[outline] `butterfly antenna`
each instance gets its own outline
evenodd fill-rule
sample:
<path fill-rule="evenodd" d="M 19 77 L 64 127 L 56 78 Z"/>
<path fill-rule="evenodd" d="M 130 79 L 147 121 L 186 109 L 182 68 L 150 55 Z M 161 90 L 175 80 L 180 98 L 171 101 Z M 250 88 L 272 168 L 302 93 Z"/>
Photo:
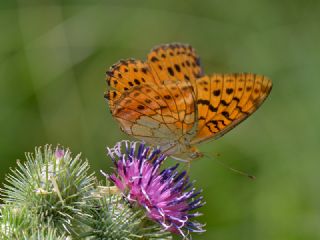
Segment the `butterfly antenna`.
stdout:
<path fill-rule="evenodd" d="M 257 178 L 253 175 L 249 174 L 248 173 L 234 168 L 218 159 L 220 156 L 220 154 L 218 153 L 213 155 L 213 154 L 208 153 L 204 153 L 204 157 L 210 158 L 209 155 L 211 155 L 215 161 L 216 161 L 221 165 L 234 172 L 247 177 L 251 179 L 251 180 L 255 180 Z"/>

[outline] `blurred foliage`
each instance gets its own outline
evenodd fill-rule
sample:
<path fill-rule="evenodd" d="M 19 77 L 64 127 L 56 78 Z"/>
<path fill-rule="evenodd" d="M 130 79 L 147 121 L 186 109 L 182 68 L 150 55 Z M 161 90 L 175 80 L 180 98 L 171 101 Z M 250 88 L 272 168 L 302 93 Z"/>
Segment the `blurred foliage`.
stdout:
<path fill-rule="evenodd" d="M 320 1 L 285 0 L 281 1 L 261 0 L 221 1 L 217 0 L 195 1 L 188 0 L 138 1 L 105 1 L 101 0 L 39 1 L 12 0 L 0 2 L 0 146 L 1 180 L 18 158 L 23 158 L 24 152 L 33 150 L 35 146 L 60 143 L 87 157 L 93 169 L 106 171 L 111 164 L 105 153 L 105 147 L 127 137 L 119 129 L 110 114 L 103 96 L 106 85 L 104 79 L 105 70 L 119 59 L 128 57 L 143 58 L 154 45 L 172 42 L 181 42 L 193 44 L 199 54 L 206 72 L 253 72 L 267 75 L 273 80 L 274 86 L 271 95 L 258 112 L 220 140 L 204 144 L 200 147 L 208 156 L 192 164 L 191 175 L 197 182 L 197 187 L 203 187 L 207 204 L 203 210 L 205 214 L 202 221 L 207 223 L 207 232 L 196 239 L 248 239 L 271 240 L 320 239 L 319 146 L 320 142 L 319 79 L 320 45 Z M 234 167 L 256 175 L 257 180 L 251 181 L 222 167 L 213 159 L 219 153 L 219 160 Z"/>

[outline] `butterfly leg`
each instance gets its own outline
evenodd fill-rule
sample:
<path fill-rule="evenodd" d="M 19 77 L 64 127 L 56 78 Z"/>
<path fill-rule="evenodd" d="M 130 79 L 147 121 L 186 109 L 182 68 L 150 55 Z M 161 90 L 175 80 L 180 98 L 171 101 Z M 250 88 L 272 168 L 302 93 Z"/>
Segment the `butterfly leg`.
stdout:
<path fill-rule="evenodd" d="M 186 168 L 187 175 L 189 175 L 191 166 L 191 161 L 187 161 L 185 164 L 185 168 Z"/>

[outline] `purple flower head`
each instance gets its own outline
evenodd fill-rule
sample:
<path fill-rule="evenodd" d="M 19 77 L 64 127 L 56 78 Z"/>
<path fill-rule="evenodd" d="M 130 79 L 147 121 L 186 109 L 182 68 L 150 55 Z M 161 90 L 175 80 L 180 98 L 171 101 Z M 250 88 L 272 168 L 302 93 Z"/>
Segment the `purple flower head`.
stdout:
<path fill-rule="evenodd" d="M 177 170 L 178 164 L 170 168 L 160 171 L 160 166 L 167 157 L 161 153 L 160 148 L 154 149 L 147 146 L 143 143 L 137 142 L 123 141 L 116 144 L 114 148 L 108 148 L 108 154 L 112 159 L 116 167 L 116 172 L 109 177 L 124 195 L 131 204 L 136 204 L 145 208 L 147 212 L 147 216 L 151 219 L 161 224 L 164 229 L 177 234 L 180 234 L 185 237 L 188 232 L 204 232 L 203 225 L 191 219 L 202 214 L 195 212 L 191 213 L 191 211 L 203 206 L 202 197 L 197 196 L 202 192 L 194 189 L 190 183 L 185 171 L 179 173 Z"/>

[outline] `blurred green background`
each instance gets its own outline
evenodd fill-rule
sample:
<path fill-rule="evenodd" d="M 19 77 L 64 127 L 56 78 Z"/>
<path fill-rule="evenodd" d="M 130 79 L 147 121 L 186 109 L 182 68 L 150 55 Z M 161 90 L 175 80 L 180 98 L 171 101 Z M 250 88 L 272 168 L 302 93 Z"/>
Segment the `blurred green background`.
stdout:
<path fill-rule="evenodd" d="M 320 195 L 319 191 L 320 113 L 319 80 L 320 62 L 320 1 L 256 1 L 252 0 L 236 1 L 209 0 L 205 1 L 103 1 L 99 0 L 49 1 L 12 1 L 0 2 L 0 145 L 1 181 L 17 159 L 23 159 L 25 151 L 33 151 L 34 147 L 48 143 L 55 144 L 59 143 L 70 148 L 75 153 L 81 152 L 90 161 L 93 171 L 108 170 L 111 164 L 105 153 L 106 145 L 112 146 L 118 140 L 126 138 L 112 118 L 103 96 L 106 87 L 104 76 L 106 69 L 121 58 L 133 57 L 143 59 L 152 47 L 161 43 L 180 42 L 191 43 L 200 55 L 205 72 L 253 72 L 267 75 L 274 81 L 273 91 L 263 106 L 250 118 L 219 140 L 201 145 L 200 149 L 213 155 L 219 153 L 222 162 L 255 175 L 258 180 L 252 181 L 225 168 L 210 157 L 192 163 L 191 178 L 197 180 L 196 185 L 204 189 L 203 194 L 207 203 L 202 210 L 205 214 L 200 220 L 207 224 L 207 233 L 200 235 L 194 235 L 194 239 L 250 239 L 269 240 L 320 239 Z"/>

